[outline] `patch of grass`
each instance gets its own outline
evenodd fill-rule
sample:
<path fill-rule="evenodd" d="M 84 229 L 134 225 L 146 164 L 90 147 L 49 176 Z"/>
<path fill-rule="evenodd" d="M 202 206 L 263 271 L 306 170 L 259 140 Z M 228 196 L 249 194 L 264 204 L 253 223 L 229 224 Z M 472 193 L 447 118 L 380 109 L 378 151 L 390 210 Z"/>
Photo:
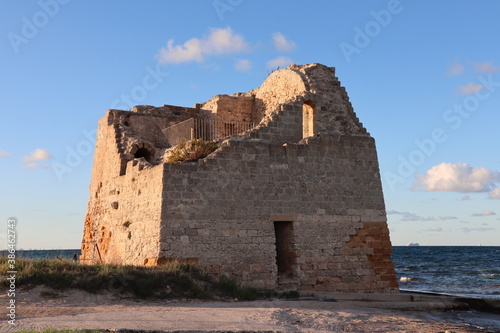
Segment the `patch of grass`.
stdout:
<path fill-rule="evenodd" d="M 16 262 L 16 286 L 24 288 L 32 288 L 39 285 L 45 285 L 55 291 L 42 291 L 41 295 L 45 297 L 55 297 L 60 296 L 60 292 L 72 288 L 83 290 L 95 294 L 105 292 L 110 292 L 118 296 L 133 297 L 143 299 L 170 299 L 189 298 L 202 299 L 225 298 L 231 297 L 240 300 L 254 300 L 258 298 L 295 298 L 299 296 L 297 291 L 280 292 L 269 290 L 263 291 L 252 288 L 242 287 L 237 278 L 221 275 L 215 278 L 196 267 L 185 263 L 173 262 L 157 267 L 129 266 L 107 264 L 85 265 L 75 263 L 69 260 L 30 260 L 18 258 Z M 6 276 L 8 269 L 8 257 L 0 257 L 0 275 Z M 9 281 L 3 278 L 0 282 L 0 292 L 8 289 Z"/>
<path fill-rule="evenodd" d="M 16 280 L 17 287 L 30 288 L 39 285 L 44 285 L 55 290 L 54 292 L 44 291 L 42 296 L 55 297 L 61 291 L 71 288 L 80 289 L 92 293 L 99 293 L 105 291 L 109 291 L 117 295 L 134 297 L 143 299 L 148 298 L 189 298 L 206 299 L 214 297 L 211 290 L 215 290 L 211 277 L 197 268 L 183 263 L 172 263 L 159 267 L 126 266 L 105 264 L 93 265 L 80 265 L 68 260 L 38 260 L 16 259 L 16 266 L 17 271 Z M 7 257 L 0 257 L 0 275 L 6 275 L 8 270 Z M 9 282 L 3 278 L 0 282 L 0 289 L 8 289 Z"/>
<path fill-rule="evenodd" d="M 194 140 L 184 141 L 180 141 L 174 149 L 170 153 L 167 159 L 167 163 L 172 163 L 177 164 L 189 162 L 194 162 L 200 159 L 204 158 L 216 150 L 219 146 L 219 144 L 211 141 L 204 141 L 200 139 L 196 139 Z"/>
<path fill-rule="evenodd" d="M 34 260 L 16 259 L 16 269 L 18 273 L 16 276 L 16 285 L 37 285 L 44 284 L 49 285 L 53 288 L 63 290 L 71 286 L 72 280 L 72 272 L 78 265 L 68 260 Z M 7 265 L 6 258 L 0 258 L 0 262 L 1 266 L 0 273 L 6 274 L 7 270 Z M 2 279 L 1 286 L 7 286 L 8 281 Z"/>
<path fill-rule="evenodd" d="M 231 297 L 236 298 L 239 300 L 253 300 L 257 299 L 258 294 L 257 290 L 253 288 L 241 287 L 240 283 L 236 279 L 232 277 L 228 277 L 227 275 L 220 275 L 216 285 L 219 290 L 224 294 Z"/>

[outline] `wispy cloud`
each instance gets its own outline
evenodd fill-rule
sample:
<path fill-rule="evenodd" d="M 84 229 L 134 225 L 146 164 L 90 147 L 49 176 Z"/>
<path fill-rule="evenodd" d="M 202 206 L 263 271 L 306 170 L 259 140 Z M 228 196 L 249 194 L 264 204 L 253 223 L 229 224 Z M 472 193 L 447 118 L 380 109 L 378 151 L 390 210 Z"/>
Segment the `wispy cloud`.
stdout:
<path fill-rule="evenodd" d="M 250 69 L 252 65 L 251 61 L 246 59 L 240 59 L 236 62 L 235 66 L 236 70 L 243 72 L 248 72 Z"/>
<path fill-rule="evenodd" d="M 496 215 L 496 213 L 490 210 L 486 210 L 480 213 L 476 213 L 472 214 L 472 216 L 477 217 L 491 216 Z"/>
<path fill-rule="evenodd" d="M 486 232 L 493 231 L 497 230 L 495 228 L 487 227 L 479 227 L 475 228 L 461 228 L 462 232 L 466 233 L 475 232 Z"/>
<path fill-rule="evenodd" d="M 500 71 L 500 66 L 496 66 L 491 62 L 486 62 L 484 63 L 476 63 L 474 64 L 474 68 L 480 73 L 491 73 L 495 72 Z"/>
<path fill-rule="evenodd" d="M 450 220 L 459 219 L 455 216 L 439 216 L 439 219 L 442 220 Z"/>
<path fill-rule="evenodd" d="M 416 214 L 409 214 L 411 215 L 402 216 L 404 217 L 400 220 L 403 221 L 431 221 L 436 220 L 436 218 L 432 216 L 424 217 L 425 216 L 420 216 Z"/>
<path fill-rule="evenodd" d="M 418 182 L 414 187 L 420 188 L 426 191 L 466 192 L 484 192 L 489 191 L 495 187 L 494 183 L 500 180 L 500 173 L 496 171 L 492 171 L 483 167 L 472 167 L 466 163 L 441 163 L 428 170 L 424 175 L 416 174 L 415 177 Z"/>
<path fill-rule="evenodd" d="M 458 94 L 459 93 L 463 95 L 468 95 L 473 94 L 480 91 L 485 88 L 483 85 L 475 83 L 474 84 L 473 82 L 466 85 L 459 86 L 458 90 Z"/>
<path fill-rule="evenodd" d="M 402 215 L 401 220 L 402 221 L 432 221 L 437 219 L 434 216 L 430 216 L 426 217 L 420 216 L 414 213 L 408 212 L 403 212 L 394 210 L 390 210 L 386 212 L 389 216 L 391 214 Z"/>
<path fill-rule="evenodd" d="M 192 38 L 180 45 L 174 45 L 174 39 L 169 40 L 166 47 L 162 48 L 157 55 L 157 58 L 160 63 L 172 63 L 174 64 L 193 61 L 200 62 L 204 61 L 206 57 L 210 56 L 228 54 L 242 52 L 248 50 L 248 45 L 243 36 L 234 33 L 232 29 L 228 27 L 226 28 L 211 28 L 209 35 L 203 38 Z"/>
<path fill-rule="evenodd" d="M 447 74 L 451 76 L 456 76 L 462 73 L 465 67 L 461 64 L 459 63 L 455 63 L 451 65 L 447 71 Z"/>
<path fill-rule="evenodd" d="M 2 150 L 0 150 L 0 158 L 4 157 L 8 157 L 12 156 L 12 154 L 6 151 Z"/>
<path fill-rule="evenodd" d="M 279 67 L 280 68 L 284 68 L 293 63 L 292 59 L 288 58 L 290 57 L 281 56 L 267 62 L 266 64 L 268 69 L 270 70 L 274 70 Z"/>
<path fill-rule="evenodd" d="M 292 51 L 296 49 L 296 43 L 288 39 L 282 34 L 279 32 L 277 32 L 273 34 L 274 45 L 277 50 L 282 51 L 288 52 Z"/>
<path fill-rule="evenodd" d="M 444 230 L 440 227 L 436 226 L 432 226 L 432 227 L 425 229 L 423 229 L 423 231 L 436 232 L 441 232 Z"/>
<path fill-rule="evenodd" d="M 42 162 L 51 159 L 52 159 L 52 157 L 49 153 L 47 149 L 43 149 L 37 148 L 28 155 L 23 157 L 23 161 L 25 164 L 22 168 L 28 169 L 45 168 L 49 168 L 48 166 L 40 162 Z"/>

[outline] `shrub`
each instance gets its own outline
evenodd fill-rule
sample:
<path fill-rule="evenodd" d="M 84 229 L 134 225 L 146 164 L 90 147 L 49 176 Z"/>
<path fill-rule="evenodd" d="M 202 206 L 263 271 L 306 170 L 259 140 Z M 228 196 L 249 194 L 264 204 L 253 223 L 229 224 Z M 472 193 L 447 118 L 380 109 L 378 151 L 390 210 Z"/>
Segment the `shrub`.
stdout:
<path fill-rule="evenodd" d="M 177 164 L 189 162 L 194 162 L 200 159 L 204 158 L 213 152 L 219 147 L 218 143 L 210 141 L 204 141 L 200 139 L 194 139 L 196 140 L 184 141 L 179 141 L 178 145 L 174 147 L 167 159 L 167 163 L 172 163 Z"/>

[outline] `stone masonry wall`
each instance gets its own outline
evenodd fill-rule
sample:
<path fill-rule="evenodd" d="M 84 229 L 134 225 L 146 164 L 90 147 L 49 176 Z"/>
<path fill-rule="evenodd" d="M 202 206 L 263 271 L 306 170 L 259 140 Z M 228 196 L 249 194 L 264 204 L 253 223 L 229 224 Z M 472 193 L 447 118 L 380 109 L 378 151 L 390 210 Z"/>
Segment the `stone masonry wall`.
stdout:
<path fill-rule="evenodd" d="M 216 114 L 218 120 L 230 122 L 258 122 L 262 119 L 254 119 L 254 107 L 255 99 L 252 95 L 248 97 L 240 96 L 218 95 L 206 102 L 201 106 L 203 110 L 209 111 L 215 115 Z"/>
<path fill-rule="evenodd" d="M 90 192 L 90 196 L 85 224 L 84 237 L 82 244 L 82 262 L 87 263 L 104 262 L 111 263 L 144 265 L 147 258 L 157 257 L 159 248 L 162 184 L 158 180 L 162 178 L 163 170 L 163 165 L 145 167 L 137 160 L 128 162 L 126 175 L 120 176 L 120 168 L 122 161 L 118 152 L 118 144 L 119 132 L 114 121 L 116 115 L 111 111 L 99 121 Z"/>
<path fill-rule="evenodd" d="M 202 162 L 179 165 L 166 165 L 164 176 L 165 186 L 163 195 L 162 232 L 159 258 L 191 260 L 209 272 L 232 274 L 242 279 L 245 284 L 257 287 L 274 287 L 277 282 L 276 251 L 273 221 L 293 221 L 295 259 L 293 277 L 282 284 L 308 290 L 353 291 L 384 291 L 397 289 L 391 258 L 383 199 L 380 195 L 381 188 L 375 146 L 372 138 L 351 136 L 310 140 L 306 143 L 287 145 L 238 141 L 228 141 L 222 149 Z M 373 265 L 375 255 L 378 265 Z"/>
<path fill-rule="evenodd" d="M 288 70 L 278 70 L 271 73 L 261 86 L 243 95 L 254 95 L 256 99 L 256 118 L 261 119 L 276 111 L 279 111 L 280 104 L 286 103 L 294 99 L 302 94 L 307 90 L 302 77 L 295 72 L 287 69 Z"/>
<path fill-rule="evenodd" d="M 378 165 L 375 143 L 354 113 L 347 94 L 336 77 L 333 68 L 318 64 L 296 65 L 271 73 L 262 86 L 249 92 L 217 96 L 206 103 L 187 108 L 165 105 L 161 107 L 137 106 L 131 111 L 110 110 L 99 122 L 89 202 L 82 245 L 82 262 L 102 262 L 153 266 L 173 261 L 182 261 L 197 265 L 209 273 L 236 275 L 245 285 L 263 288 L 364 292 L 396 292 L 398 286 L 391 258 L 391 246 Z M 223 121 L 251 121 L 260 122 L 254 128 L 226 138 L 215 152 L 196 162 L 177 164 L 164 163 L 164 155 L 171 144 L 162 133 L 168 127 L 194 117 L 214 118 L 215 114 Z"/>

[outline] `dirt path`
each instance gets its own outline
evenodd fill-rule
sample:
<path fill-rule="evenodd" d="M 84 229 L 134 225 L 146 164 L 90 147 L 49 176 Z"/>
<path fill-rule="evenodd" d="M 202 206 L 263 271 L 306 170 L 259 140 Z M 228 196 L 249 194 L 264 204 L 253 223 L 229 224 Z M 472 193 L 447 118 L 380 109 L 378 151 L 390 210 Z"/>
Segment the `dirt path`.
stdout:
<path fill-rule="evenodd" d="M 116 299 L 109 295 L 91 295 L 76 291 L 66 293 L 63 297 L 48 299 L 40 296 L 41 288 L 37 288 L 18 295 L 16 313 L 17 317 L 16 326 L 9 325 L 5 319 L 0 324 L 0 332 L 13 332 L 24 329 L 62 328 L 85 329 L 131 329 L 177 331 L 212 331 L 216 330 L 235 331 L 331 332 L 496 332 L 500 332 L 500 316 L 470 311 L 441 311 L 451 306 L 444 301 L 430 299 L 414 302 L 393 300 L 367 301 L 344 299 L 333 302 L 326 300 L 273 300 L 246 302 L 229 302 L 173 301 L 150 302 Z M 3 296 L 0 300 L 2 303 L 6 300 Z"/>

